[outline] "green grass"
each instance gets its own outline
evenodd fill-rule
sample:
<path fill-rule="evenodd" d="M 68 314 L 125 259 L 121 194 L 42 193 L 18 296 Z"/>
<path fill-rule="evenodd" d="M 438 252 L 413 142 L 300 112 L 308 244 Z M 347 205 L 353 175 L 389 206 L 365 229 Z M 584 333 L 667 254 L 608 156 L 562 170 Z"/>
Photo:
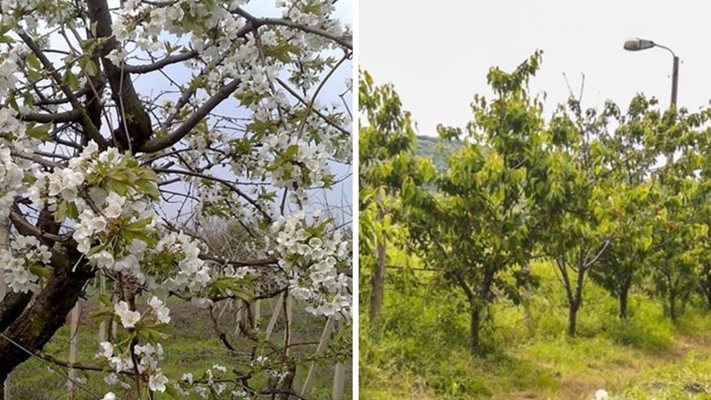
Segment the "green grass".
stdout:
<path fill-rule="evenodd" d="M 212 323 L 205 311 L 171 297 L 169 304 L 172 319 L 168 333 L 171 337 L 161 342 L 165 351 L 164 373 L 173 381 L 178 380 L 184 373 L 189 372 L 198 377 L 214 364 L 237 369 L 249 362 L 250 342 L 231 336 L 231 340 L 238 352 L 228 351 L 212 331 Z M 63 377 L 51 371 L 46 363 L 32 358 L 20 366 L 11 376 L 11 399 L 34 400 L 67 399 L 66 381 Z M 84 310 L 79 331 L 79 364 L 97 365 L 98 361 L 95 357 L 98 347 L 98 328 Z M 292 328 L 292 342 L 318 342 L 324 325 L 324 320 L 312 317 L 295 306 Z M 321 400 L 330 399 L 334 372 L 332 364 L 317 366 L 310 399 Z M 69 328 L 68 324 L 60 328 L 43 352 L 63 361 L 68 359 Z M 103 382 L 104 373 L 80 372 L 80 377 L 86 379 L 86 387 L 102 396 L 108 391 L 113 391 L 121 399 L 124 394 L 117 386 L 111 387 Z M 234 331 L 234 314 L 227 311 L 221 321 L 222 328 L 230 334 Z M 315 351 L 316 345 L 294 347 L 294 357 L 310 357 Z M 298 369 L 294 388 L 300 390 L 308 369 L 307 365 Z M 346 399 L 350 399 L 351 372 L 350 360 L 344 360 L 346 367 Z M 270 317 L 271 306 L 265 301 L 262 306 L 261 326 L 265 327 Z M 279 319 L 271 340 L 280 340 L 283 336 L 283 319 Z M 78 399 L 92 399 L 88 394 L 78 390 Z M 155 400 L 170 399 L 168 395 L 158 394 Z M 196 395 L 185 399 L 200 399 Z M 65 374 L 66 368 L 59 368 Z"/>
<path fill-rule="evenodd" d="M 711 314 L 700 305 L 690 305 L 675 326 L 664 316 L 661 303 L 635 291 L 630 298 L 631 318 L 620 321 L 616 316 L 616 301 L 592 282 L 585 287 L 585 299 L 578 318 L 578 337 L 571 339 L 565 335 L 567 313 L 564 293 L 551 268 L 539 265 L 533 270 L 541 279 L 541 285 L 529 301 L 530 318 L 526 319 L 523 308 L 501 300 L 491 309 L 492 320 L 483 331 L 483 341 L 490 350 L 486 357 L 472 357 L 468 350 L 468 318 L 466 302 L 456 291 L 438 291 L 425 273 L 419 275 L 421 283 L 391 270 L 381 321 L 374 327 L 365 315 L 360 318 L 360 392 L 363 399 L 567 399 L 591 399 L 597 389 L 603 388 L 610 392 L 612 399 L 711 399 Z M 361 300 L 369 296 L 362 292 Z"/>

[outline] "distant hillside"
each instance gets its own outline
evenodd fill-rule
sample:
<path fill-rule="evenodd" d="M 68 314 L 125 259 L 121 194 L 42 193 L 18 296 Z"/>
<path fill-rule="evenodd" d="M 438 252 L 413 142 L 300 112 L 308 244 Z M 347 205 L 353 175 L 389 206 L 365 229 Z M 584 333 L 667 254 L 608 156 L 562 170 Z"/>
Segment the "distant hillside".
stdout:
<path fill-rule="evenodd" d="M 461 146 L 461 142 L 451 142 L 441 141 L 438 137 L 424 136 L 417 136 L 417 155 L 428 157 L 432 158 L 434 163 L 438 170 L 442 171 L 446 168 L 447 162 L 447 158 L 451 152 L 457 149 Z"/>

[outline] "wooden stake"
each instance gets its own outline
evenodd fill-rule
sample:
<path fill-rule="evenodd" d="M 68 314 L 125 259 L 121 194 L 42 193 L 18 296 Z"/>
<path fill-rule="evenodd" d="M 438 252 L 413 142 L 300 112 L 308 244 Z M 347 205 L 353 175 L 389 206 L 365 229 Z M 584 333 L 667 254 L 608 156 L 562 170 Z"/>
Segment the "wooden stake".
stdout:
<path fill-rule="evenodd" d="M 329 317 L 327 320 L 318 345 L 315 354 L 317 356 L 323 353 L 327 345 L 330 340 L 334 324 L 334 319 Z M 301 391 L 301 395 L 304 397 L 309 397 L 309 387 L 314 375 L 316 368 L 316 364 L 314 360 L 310 364 L 308 372 Z"/>
<path fill-rule="evenodd" d="M 237 311 L 235 315 L 235 330 L 234 335 L 239 338 L 240 332 L 240 324 L 242 320 L 243 316 L 243 310 L 244 302 L 241 300 L 237 300 Z"/>
<path fill-rule="evenodd" d="M 260 300 L 256 300 L 253 304 L 253 310 L 254 330 L 258 330 L 260 325 L 261 309 L 261 304 Z"/>
<path fill-rule="evenodd" d="M 265 340 L 269 340 L 279 316 L 281 312 L 280 300 L 277 300 L 273 308 L 272 315 L 267 327 L 266 331 L 266 335 Z M 281 296 L 282 300 L 286 293 Z"/>
<path fill-rule="evenodd" d="M 332 400 L 342 400 L 344 395 L 345 383 L 345 378 L 346 376 L 345 371 L 345 367 L 343 363 L 336 363 L 334 371 L 333 391 Z"/>
<path fill-rule="evenodd" d="M 98 336 L 99 342 L 105 342 L 108 338 L 106 317 L 101 322 L 99 326 L 99 331 Z M 105 296 L 106 292 L 106 276 L 102 271 L 99 278 L 100 288 L 100 294 Z"/>
<path fill-rule="evenodd" d="M 9 248 L 10 223 L 9 218 L 1 222 L 0 223 L 0 249 L 4 250 Z M 2 390 L 2 400 L 10 400 L 10 377 L 9 374 L 3 383 L 1 390 Z M 0 274 L 0 303 L 8 292 L 6 282 L 5 284 L 4 274 Z"/>
<path fill-rule="evenodd" d="M 69 351 L 69 364 L 75 364 L 78 360 L 78 336 L 79 324 L 81 313 L 81 300 L 78 300 L 71 312 Z M 74 383 L 77 379 L 78 370 L 70 368 L 68 372 L 69 379 L 67 383 L 67 398 L 70 400 L 76 400 L 76 389 Z"/>

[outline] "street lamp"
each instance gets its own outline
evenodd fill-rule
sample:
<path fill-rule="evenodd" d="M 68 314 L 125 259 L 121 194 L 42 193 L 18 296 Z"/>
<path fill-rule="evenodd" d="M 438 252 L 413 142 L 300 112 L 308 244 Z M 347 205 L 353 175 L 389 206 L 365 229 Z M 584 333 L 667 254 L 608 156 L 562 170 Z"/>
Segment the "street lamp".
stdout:
<path fill-rule="evenodd" d="M 678 77 L 679 63 L 679 59 L 671 49 L 665 46 L 652 42 L 654 41 L 637 38 L 627 40 L 624 44 L 624 49 L 630 51 L 636 51 L 648 49 L 654 47 L 662 48 L 668 51 L 672 54 L 673 58 L 672 90 L 671 97 L 671 105 L 676 108 L 677 100 Z"/>

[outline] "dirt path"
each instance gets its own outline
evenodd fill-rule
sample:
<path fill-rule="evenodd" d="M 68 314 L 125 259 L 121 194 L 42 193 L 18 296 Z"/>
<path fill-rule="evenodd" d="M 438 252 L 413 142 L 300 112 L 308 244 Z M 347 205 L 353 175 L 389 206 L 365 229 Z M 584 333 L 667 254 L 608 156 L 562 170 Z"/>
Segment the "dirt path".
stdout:
<path fill-rule="evenodd" d="M 603 365 L 590 363 L 586 371 L 561 377 L 559 386 L 556 390 L 547 392 L 524 391 L 509 393 L 500 393 L 491 398 L 495 400 L 533 399 L 540 400 L 585 400 L 592 399 L 596 390 L 603 388 L 612 393 L 620 393 L 632 386 L 646 381 L 655 382 L 654 376 L 664 371 L 681 370 L 689 360 L 691 355 L 696 360 L 706 360 L 711 359 L 711 335 L 700 337 L 678 336 L 670 349 L 659 354 L 640 353 L 638 358 L 631 364 L 616 364 L 612 363 Z M 695 394 L 695 387 L 700 384 L 691 382 L 689 386 L 689 398 Z"/>

